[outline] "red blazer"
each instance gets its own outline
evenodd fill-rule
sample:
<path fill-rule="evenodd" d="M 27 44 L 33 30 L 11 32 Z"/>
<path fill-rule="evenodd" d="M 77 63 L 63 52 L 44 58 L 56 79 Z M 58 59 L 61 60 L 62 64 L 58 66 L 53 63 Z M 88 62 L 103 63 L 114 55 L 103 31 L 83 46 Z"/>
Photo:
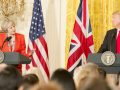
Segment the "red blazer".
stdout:
<path fill-rule="evenodd" d="M 16 33 L 15 34 L 15 45 L 14 52 L 18 52 L 26 56 L 28 56 L 25 51 L 26 51 L 26 46 L 25 42 L 24 35 Z M 5 33 L 0 33 L 0 47 L 2 47 L 2 45 L 7 36 L 7 34 Z M 11 52 L 8 46 L 8 42 L 5 42 L 3 47 L 2 50 L 4 52 Z M 17 65 L 17 69 L 18 68 L 21 73 L 22 71 L 22 65 Z"/>

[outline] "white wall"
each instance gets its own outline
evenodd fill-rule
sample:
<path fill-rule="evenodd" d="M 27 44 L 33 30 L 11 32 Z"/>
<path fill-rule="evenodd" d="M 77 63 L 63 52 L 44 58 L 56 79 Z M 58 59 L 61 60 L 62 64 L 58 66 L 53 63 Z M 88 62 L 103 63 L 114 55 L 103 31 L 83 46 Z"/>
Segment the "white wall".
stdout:
<path fill-rule="evenodd" d="M 46 10 L 45 20 L 46 24 L 45 22 L 46 29 L 47 35 L 46 33 L 47 39 L 46 37 L 48 44 L 49 52 L 50 68 L 52 73 L 55 69 L 62 67 L 64 67 L 65 63 L 64 65 L 65 57 L 64 58 L 65 51 L 64 47 L 65 45 L 65 32 L 66 30 L 64 26 L 65 26 L 65 19 L 66 21 L 65 15 L 66 17 L 65 12 L 66 9 L 65 8 L 63 10 L 63 7 L 65 7 L 66 4 L 64 2 L 64 6 L 62 3 L 63 3 L 62 1 L 64 0 L 49 0 L 48 2 L 48 6 Z"/>
<path fill-rule="evenodd" d="M 48 45 L 49 55 L 49 59 L 50 71 L 51 73 L 58 68 L 64 68 L 65 66 L 65 37 L 66 27 L 65 29 L 66 21 L 66 0 L 42 0 L 43 11 L 45 23 L 46 33 L 46 40 Z M 20 19 L 19 17 L 17 21 L 18 23 L 17 28 L 17 32 L 25 34 L 26 38 L 26 43 L 28 43 L 28 35 L 31 21 L 33 4 L 33 0 L 25 0 L 25 9 L 24 14 Z"/>

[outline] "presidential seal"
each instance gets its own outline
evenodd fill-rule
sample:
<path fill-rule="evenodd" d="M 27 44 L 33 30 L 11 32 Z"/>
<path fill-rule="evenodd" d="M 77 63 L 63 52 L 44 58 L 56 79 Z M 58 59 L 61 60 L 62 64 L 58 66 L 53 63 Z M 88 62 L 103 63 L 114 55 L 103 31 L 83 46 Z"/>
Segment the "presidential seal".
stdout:
<path fill-rule="evenodd" d="M 108 51 L 104 52 L 101 56 L 101 60 L 104 65 L 109 66 L 113 64 L 114 64 L 115 60 L 115 54 L 114 53 L 110 51 Z"/>
<path fill-rule="evenodd" d="M 0 52 L 0 63 L 2 63 L 4 59 L 4 54 L 1 50 Z"/>

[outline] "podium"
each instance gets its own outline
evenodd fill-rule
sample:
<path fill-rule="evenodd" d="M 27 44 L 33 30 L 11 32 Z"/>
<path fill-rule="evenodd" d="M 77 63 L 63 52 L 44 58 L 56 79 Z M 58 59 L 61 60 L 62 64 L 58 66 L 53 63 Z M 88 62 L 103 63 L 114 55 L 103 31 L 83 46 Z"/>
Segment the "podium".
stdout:
<path fill-rule="evenodd" d="M 4 58 L 2 63 L 15 65 L 22 64 L 29 64 L 31 61 L 29 58 L 17 52 L 4 52 Z M 1 58 L 1 57 L 0 56 L 0 58 Z"/>
<path fill-rule="evenodd" d="M 96 64 L 100 67 L 105 71 L 107 72 L 105 73 L 112 74 L 116 74 L 120 73 L 120 54 L 115 54 L 115 62 L 111 65 L 105 65 L 102 61 L 101 59 L 102 53 L 93 53 L 95 54 L 90 54 L 89 53 L 87 62 L 91 62 Z"/>

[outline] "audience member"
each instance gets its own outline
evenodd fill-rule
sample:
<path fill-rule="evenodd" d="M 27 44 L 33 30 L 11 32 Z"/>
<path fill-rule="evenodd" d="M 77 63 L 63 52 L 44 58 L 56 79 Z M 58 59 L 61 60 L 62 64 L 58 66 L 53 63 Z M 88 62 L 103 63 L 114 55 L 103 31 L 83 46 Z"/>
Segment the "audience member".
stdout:
<path fill-rule="evenodd" d="M 88 77 L 99 77 L 99 73 L 98 68 L 99 68 L 96 64 L 90 63 L 88 63 L 84 65 L 77 68 L 74 72 L 74 77 L 75 83 L 77 88 L 79 83 L 79 88 L 81 84 L 82 87 L 82 85 L 86 80 Z M 85 81 L 84 82 L 84 80 L 85 80 Z"/>
<path fill-rule="evenodd" d="M 23 90 L 30 90 L 28 89 L 39 83 L 39 77 L 38 79 L 37 75 L 33 74 L 26 74 L 28 75 L 24 75 L 23 78 Z"/>
<path fill-rule="evenodd" d="M 31 90 L 64 90 L 62 88 L 58 83 L 54 82 L 48 82 L 48 83 L 41 86 L 40 85 L 37 87 L 32 88 Z"/>
<path fill-rule="evenodd" d="M 0 71 L 0 90 L 18 90 L 22 84 L 23 80 L 21 75 L 18 70 L 14 67 L 13 66 L 0 64 L 0 68 L 1 66 L 2 68 Z"/>
<path fill-rule="evenodd" d="M 103 78 L 98 78 L 92 77 L 90 78 L 89 78 L 83 87 L 78 89 L 79 90 L 111 90 L 111 89 Z"/>
<path fill-rule="evenodd" d="M 106 73 L 103 69 L 99 67 L 98 70 L 98 71 L 100 75 L 100 77 L 103 77 L 101 78 L 106 79 Z"/>
<path fill-rule="evenodd" d="M 59 83 L 57 84 L 60 84 L 64 90 L 76 90 L 75 84 L 73 79 L 71 75 L 67 70 L 61 69 L 57 69 L 53 74 L 51 78 L 51 81 L 55 81 Z"/>

